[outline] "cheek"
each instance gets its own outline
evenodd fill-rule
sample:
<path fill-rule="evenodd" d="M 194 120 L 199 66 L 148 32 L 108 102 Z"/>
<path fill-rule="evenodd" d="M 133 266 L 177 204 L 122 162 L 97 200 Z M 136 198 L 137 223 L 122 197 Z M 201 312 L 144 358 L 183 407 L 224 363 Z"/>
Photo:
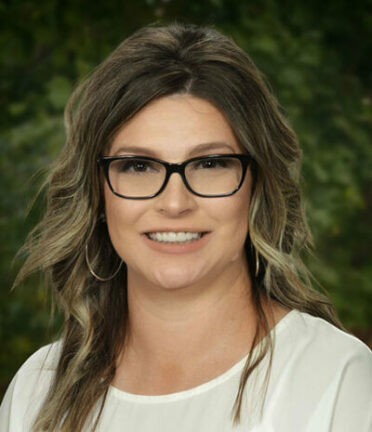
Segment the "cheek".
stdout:
<path fill-rule="evenodd" d="M 241 230 L 242 228 L 247 229 L 249 222 L 250 203 L 251 197 L 251 184 L 250 177 L 247 177 L 240 190 L 235 194 L 227 198 L 226 202 L 222 203 L 221 204 L 220 214 L 222 215 L 231 222 L 231 225 L 235 225 L 237 230 Z"/>
<path fill-rule="evenodd" d="M 242 255 L 244 256 L 244 249 L 246 240 L 249 230 L 250 195 L 249 193 L 249 189 L 239 190 L 235 201 L 231 203 L 230 208 L 229 216 L 231 222 L 227 231 L 228 236 L 226 239 L 226 246 L 229 250 L 231 255 L 231 263 L 232 263 L 241 259 Z"/>
<path fill-rule="evenodd" d="M 111 241 L 115 249 L 120 253 L 120 246 L 123 242 L 124 235 L 126 238 L 126 231 L 128 231 L 138 218 L 139 210 L 136 205 L 128 200 L 115 196 L 106 185 L 104 192 L 105 202 L 105 211 L 108 229 Z"/>
<path fill-rule="evenodd" d="M 249 223 L 250 198 L 249 191 L 241 189 L 234 195 L 230 197 L 222 198 L 214 203 L 214 205 L 210 207 L 210 214 L 214 217 L 216 224 L 222 235 L 220 238 L 224 243 L 223 247 L 240 248 L 244 243 L 248 233 Z"/>
<path fill-rule="evenodd" d="M 120 203 L 115 195 L 110 191 L 108 186 L 105 183 L 104 190 L 105 210 L 106 218 L 109 229 L 115 226 L 119 217 L 123 214 L 120 210 Z"/>

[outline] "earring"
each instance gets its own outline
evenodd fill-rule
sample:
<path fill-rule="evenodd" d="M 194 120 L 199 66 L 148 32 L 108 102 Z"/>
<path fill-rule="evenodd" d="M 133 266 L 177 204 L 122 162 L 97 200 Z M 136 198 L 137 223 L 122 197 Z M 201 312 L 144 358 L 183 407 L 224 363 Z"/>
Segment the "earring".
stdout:
<path fill-rule="evenodd" d="M 87 242 L 85 246 L 85 260 L 90 273 L 98 280 L 104 282 L 106 282 L 111 280 L 117 275 L 121 268 L 123 263 L 123 261 L 120 262 L 119 266 L 112 276 L 106 277 L 108 278 L 102 277 L 100 276 L 95 273 L 89 261 L 88 252 L 88 246 L 90 238 L 93 232 L 93 229 L 90 234 Z M 107 222 L 104 214 L 101 214 L 99 218 L 99 221 L 100 219 L 103 223 Z"/>
<path fill-rule="evenodd" d="M 257 278 L 259 273 L 260 267 L 259 255 L 257 251 L 254 247 L 252 243 L 253 242 L 250 242 L 251 250 L 252 257 L 254 254 L 255 260 L 255 272 L 254 274 Z"/>
<path fill-rule="evenodd" d="M 104 282 L 112 280 L 118 273 L 120 270 L 122 266 L 123 262 L 121 259 L 121 261 L 118 268 L 112 276 L 105 278 L 102 277 L 96 274 L 92 268 L 91 264 L 89 263 L 88 254 L 88 244 L 86 244 L 85 249 L 85 257 L 86 263 L 91 274 L 98 280 Z"/>
<path fill-rule="evenodd" d="M 255 271 L 255 277 L 258 277 L 260 264 L 258 254 L 256 250 L 255 252 L 256 264 L 255 268 L 256 266 Z"/>

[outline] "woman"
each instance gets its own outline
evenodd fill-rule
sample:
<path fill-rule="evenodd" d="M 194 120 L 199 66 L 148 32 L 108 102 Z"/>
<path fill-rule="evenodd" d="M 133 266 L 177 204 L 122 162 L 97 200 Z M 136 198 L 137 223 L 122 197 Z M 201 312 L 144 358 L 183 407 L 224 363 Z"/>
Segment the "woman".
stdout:
<path fill-rule="evenodd" d="M 317 431 L 371 431 L 371 407 L 372 353 L 364 344 L 344 330 L 329 299 L 310 288 L 308 275 L 298 255 L 311 241 L 301 203 L 299 187 L 300 150 L 293 131 L 282 116 L 275 98 L 269 93 L 258 70 L 244 52 L 229 39 L 213 30 L 189 25 L 175 24 L 165 27 L 145 27 L 124 41 L 94 73 L 78 88 L 67 106 L 67 142 L 49 177 L 48 207 L 44 220 L 30 236 L 24 248 L 29 254 L 15 284 L 40 268 L 48 275 L 56 300 L 66 313 L 62 339 L 36 352 L 19 370 L 1 404 L 0 431 L 175 431 Z"/>

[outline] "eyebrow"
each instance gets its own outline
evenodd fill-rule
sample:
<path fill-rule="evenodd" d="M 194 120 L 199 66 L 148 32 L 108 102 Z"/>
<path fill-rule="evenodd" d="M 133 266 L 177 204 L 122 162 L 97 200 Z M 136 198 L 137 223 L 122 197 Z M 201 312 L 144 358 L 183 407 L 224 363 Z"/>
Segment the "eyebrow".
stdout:
<path fill-rule="evenodd" d="M 232 151 L 232 153 L 236 153 L 235 149 L 226 143 L 222 142 L 210 142 L 206 143 L 200 144 L 194 147 L 188 154 L 188 156 L 192 156 L 205 151 L 214 150 L 228 149 Z M 152 149 L 144 147 L 136 146 L 124 146 L 126 147 L 121 147 L 115 152 L 114 156 L 124 153 L 131 153 L 141 155 L 146 155 L 157 158 L 159 156 Z"/>

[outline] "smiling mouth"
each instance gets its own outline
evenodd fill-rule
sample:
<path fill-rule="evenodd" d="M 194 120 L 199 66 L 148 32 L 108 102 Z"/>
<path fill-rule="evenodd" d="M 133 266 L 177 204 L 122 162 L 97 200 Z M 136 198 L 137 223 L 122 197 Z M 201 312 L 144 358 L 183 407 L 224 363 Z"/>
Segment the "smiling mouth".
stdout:
<path fill-rule="evenodd" d="M 182 244 L 194 242 L 199 240 L 206 234 L 209 232 L 176 232 L 161 232 L 153 233 L 147 232 L 149 233 L 145 233 L 146 237 L 153 241 L 164 243 L 172 243 L 177 244 L 184 243 Z"/>

